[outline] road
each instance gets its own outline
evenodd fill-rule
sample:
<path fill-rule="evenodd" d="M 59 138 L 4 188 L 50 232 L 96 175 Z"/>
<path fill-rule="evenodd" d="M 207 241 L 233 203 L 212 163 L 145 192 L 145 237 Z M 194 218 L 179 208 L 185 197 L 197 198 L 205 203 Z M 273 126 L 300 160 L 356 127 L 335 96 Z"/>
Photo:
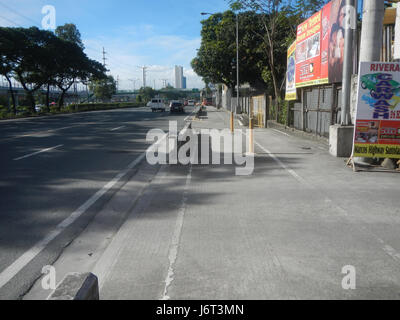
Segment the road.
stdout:
<path fill-rule="evenodd" d="M 2 169 L 8 179 L 9 191 L 2 185 L 2 192 L 16 203 L 11 204 L 2 197 L 1 257 L 7 257 L 9 264 L 18 261 L 41 239 L 106 186 L 117 176 L 121 179 L 105 194 L 90 206 L 74 224 L 64 230 L 0 290 L 1 298 L 17 298 L 26 291 L 23 299 L 44 299 L 52 292 L 41 286 L 40 269 L 50 262 L 56 270 L 58 283 L 69 272 L 93 272 L 99 279 L 101 299 L 160 299 L 164 300 L 213 299 L 400 299 L 400 210 L 398 204 L 398 173 L 354 172 L 345 166 L 345 160 L 329 156 L 327 143 L 272 129 L 255 129 L 255 145 L 254 172 L 247 176 L 236 176 L 236 165 L 228 164 L 172 165 L 151 165 L 146 161 L 136 161 L 147 147 L 144 137 L 148 129 L 157 127 L 166 130 L 169 119 L 178 119 L 181 128 L 188 115 L 151 114 L 147 109 L 92 113 L 60 118 L 57 125 L 42 123 L 22 131 L 4 132 L 5 138 L 2 143 L 9 148 Z M 199 119 L 191 119 L 194 129 L 223 129 L 229 127 L 229 113 L 209 107 L 207 114 Z M 35 130 L 48 131 L 36 137 L 14 138 Z M 343 285 L 350 267 L 355 288 Z M 14 159 L 59 145 L 63 146 L 19 160 Z M 28 150 L 23 150 L 23 139 L 32 139 Z M 28 160 L 33 169 L 18 162 Z M 56 118 L 39 121 L 57 123 Z M 84 127 L 62 128 L 78 124 Z"/>
<path fill-rule="evenodd" d="M 53 263 L 64 247 L 76 237 L 118 188 L 133 174 L 135 170 L 126 170 L 129 165 L 134 166 L 134 161 L 144 153 L 150 143 L 146 141 L 146 133 L 153 128 L 158 128 L 168 131 L 168 120 L 177 120 L 180 126 L 184 126 L 184 120 L 194 108 L 187 108 L 186 114 L 152 113 L 148 108 L 137 108 L 94 112 L 1 122 L 0 127 L 0 253 L 0 299 L 15 299 L 20 297 L 40 274 L 42 266 Z M 73 213 L 79 215 L 79 219 L 66 221 L 72 225 L 57 230 L 57 226 Z M 113 179 L 125 169 L 125 175 L 116 180 Z M 114 185 L 104 188 L 112 180 Z"/>

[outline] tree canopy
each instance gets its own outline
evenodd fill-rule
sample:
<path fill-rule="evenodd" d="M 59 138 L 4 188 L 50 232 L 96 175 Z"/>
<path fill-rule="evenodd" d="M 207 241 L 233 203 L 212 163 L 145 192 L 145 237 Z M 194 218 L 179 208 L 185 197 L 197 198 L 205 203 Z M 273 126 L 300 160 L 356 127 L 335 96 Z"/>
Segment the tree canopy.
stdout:
<path fill-rule="evenodd" d="M 36 27 L 26 28 L 6 28 L 0 27 L 0 74 L 4 76 L 8 79 L 14 78 L 20 83 L 26 92 L 31 104 L 30 111 L 35 113 L 35 92 L 44 86 L 56 86 L 61 90 L 61 94 L 59 98 L 59 107 L 63 106 L 63 101 L 65 93 L 72 85 L 78 81 L 85 83 L 93 79 L 104 79 L 106 70 L 99 62 L 89 59 L 83 51 L 83 47 L 79 38 L 69 37 L 70 32 L 61 32 L 59 28 L 60 37 L 49 31 L 41 30 Z M 13 96 L 11 81 L 9 81 L 10 91 Z M 74 35 L 80 34 L 75 27 Z M 72 31 L 74 28 L 68 27 L 67 30 Z M 14 113 L 15 111 L 15 102 L 13 97 L 14 105 Z"/>

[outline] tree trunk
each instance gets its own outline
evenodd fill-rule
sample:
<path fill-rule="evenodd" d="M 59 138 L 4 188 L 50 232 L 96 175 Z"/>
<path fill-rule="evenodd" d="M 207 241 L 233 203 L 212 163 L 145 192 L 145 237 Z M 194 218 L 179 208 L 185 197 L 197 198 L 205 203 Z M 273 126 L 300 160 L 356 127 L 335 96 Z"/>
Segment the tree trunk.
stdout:
<path fill-rule="evenodd" d="M 31 103 L 30 110 L 31 113 L 34 114 L 36 113 L 36 105 L 33 92 L 32 91 L 28 91 L 28 97 Z"/>
<path fill-rule="evenodd" d="M 16 102 L 14 93 L 11 80 L 7 75 L 5 76 L 9 84 L 9 90 L 11 95 L 12 101 L 12 111 L 15 116 L 17 112 L 16 109 Z"/>
<path fill-rule="evenodd" d="M 46 112 L 49 112 L 50 110 L 49 94 L 50 90 L 50 84 L 47 84 L 46 99 Z"/>
<path fill-rule="evenodd" d="M 58 104 L 58 111 L 61 111 L 61 109 L 64 104 L 64 100 L 65 94 L 68 89 L 67 90 L 63 89 L 62 90 L 61 88 L 62 92 L 59 99 Z"/>

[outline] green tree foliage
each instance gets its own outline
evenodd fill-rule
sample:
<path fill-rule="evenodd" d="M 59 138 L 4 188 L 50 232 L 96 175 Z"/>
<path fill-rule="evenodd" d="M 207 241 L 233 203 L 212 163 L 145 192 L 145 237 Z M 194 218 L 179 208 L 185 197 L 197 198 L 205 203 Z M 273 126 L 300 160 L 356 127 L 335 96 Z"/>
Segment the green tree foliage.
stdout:
<path fill-rule="evenodd" d="M 81 49 L 85 49 L 81 39 L 81 35 L 75 24 L 69 23 L 67 23 L 62 26 L 58 26 L 55 31 L 55 33 L 60 39 L 71 42 L 77 44 Z"/>
<path fill-rule="evenodd" d="M 100 79 L 92 81 L 89 85 L 90 89 L 94 94 L 97 100 L 98 99 L 104 101 L 108 101 L 111 99 L 112 95 L 116 93 L 117 89 L 117 87 L 115 79 L 110 75 L 103 79 Z"/>
<path fill-rule="evenodd" d="M 146 103 L 151 100 L 151 99 L 155 97 L 156 93 L 156 92 L 153 88 L 149 87 L 144 87 L 146 88 L 141 87 L 139 91 L 139 94 L 142 98 L 145 103 Z"/>
<path fill-rule="evenodd" d="M 34 26 L 30 28 L 0 28 L 0 73 L 10 80 L 14 78 L 19 81 L 26 92 L 30 103 L 30 112 L 35 114 L 35 95 L 40 88 L 47 86 L 47 97 L 46 102 L 48 106 L 49 100 L 48 95 L 50 85 L 55 85 L 59 87 L 61 91 L 59 102 L 59 107 L 63 106 L 64 96 L 67 90 L 77 81 L 86 82 L 95 79 L 101 79 L 105 77 L 105 69 L 100 63 L 88 58 L 79 44 L 71 41 L 62 39 L 58 37 L 50 31 L 40 30 Z M 12 91 L 11 80 L 9 82 L 11 93 Z"/>
<path fill-rule="evenodd" d="M 273 38 L 274 40 L 271 47 L 268 34 L 265 30 L 265 14 L 251 10 L 238 13 L 239 25 L 239 61 L 240 83 L 248 83 L 253 87 L 270 93 L 279 97 L 286 69 L 287 38 L 290 33 L 291 21 L 284 13 L 278 14 L 274 22 Z M 214 15 L 202 22 L 202 42 L 196 58 L 192 62 L 192 66 L 195 72 L 202 77 L 206 83 L 223 83 L 232 89 L 236 84 L 236 15 L 231 11 Z M 236 7 L 240 7 L 236 1 Z"/>

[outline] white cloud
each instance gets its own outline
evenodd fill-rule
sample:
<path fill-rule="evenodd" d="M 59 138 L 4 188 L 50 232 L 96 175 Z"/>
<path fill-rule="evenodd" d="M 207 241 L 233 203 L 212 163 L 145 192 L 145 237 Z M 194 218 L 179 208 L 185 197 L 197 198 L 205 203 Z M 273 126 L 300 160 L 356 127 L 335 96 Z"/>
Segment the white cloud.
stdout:
<path fill-rule="evenodd" d="M 154 86 L 154 80 L 157 89 L 161 88 L 164 80 L 174 86 L 174 65 L 182 65 L 184 68 L 184 74 L 187 78 L 187 84 L 188 88 L 203 88 L 204 84 L 200 77 L 198 77 L 190 67 L 190 62 L 196 54 L 196 50 L 200 45 L 201 38 L 187 39 L 178 36 L 160 35 L 153 35 L 141 41 L 124 38 L 110 38 L 100 37 L 96 39 L 87 39 L 83 41 L 85 45 L 87 54 L 92 58 L 102 62 L 102 51 L 104 46 L 107 60 L 106 62 L 111 74 L 119 78 L 120 89 L 133 89 L 133 82 L 128 79 L 141 79 L 136 82 L 135 88 L 142 86 L 142 71 L 138 66 L 148 66 L 146 77 L 148 86 Z M 146 26 L 150 31 L 153 26 Z M 132 28 L 131 32 L 137 32 Z"/>

